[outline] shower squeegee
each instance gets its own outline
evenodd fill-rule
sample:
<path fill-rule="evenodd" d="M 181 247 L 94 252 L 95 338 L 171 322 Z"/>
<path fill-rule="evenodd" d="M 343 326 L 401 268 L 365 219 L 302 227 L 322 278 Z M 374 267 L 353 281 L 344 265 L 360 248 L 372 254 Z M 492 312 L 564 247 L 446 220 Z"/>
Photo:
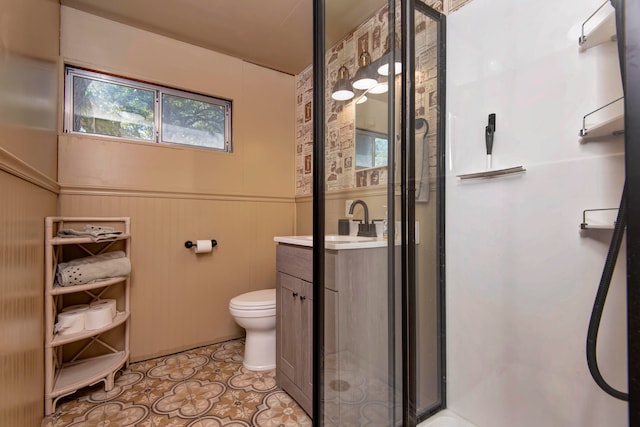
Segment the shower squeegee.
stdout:
<path fill-rule="evenodd" d="M 488 115 L 488 124 L 485 128 L 486 154 L 487 152 L 487 169 L 491 169 L 492 164 L 491 157 L 492 159 L 493 138 L 495 131 L 495 123 L 496 115 L 497 114 L 493 113 Z"/>

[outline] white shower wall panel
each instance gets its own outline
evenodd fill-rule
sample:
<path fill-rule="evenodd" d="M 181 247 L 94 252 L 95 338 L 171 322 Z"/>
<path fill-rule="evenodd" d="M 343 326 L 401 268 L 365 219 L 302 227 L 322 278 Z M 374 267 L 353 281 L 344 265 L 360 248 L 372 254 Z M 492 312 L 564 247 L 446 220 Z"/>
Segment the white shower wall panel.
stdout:
<path fill-rule="evenodd" d="M 578 135 L 583 115 L 622 95 L 616 47 L 612 42 L 579 54 L 577 42 L 582 22 L 601 5 L 601 0 L 543 0 L 537 1 L 475 0 L 447 19 L 447 144 L 446 149 L 447 357 L 448 407 L 480 427 L 627 426 L 627 405 L 600 391 L 589 375 L 585 354 L 585 342 L 590 312 L 612 232 L 606 231 L 579 232 L 582 210 L 618 206 L 624 178 L 623 138 L 580 144 Z M 617 388 L 626 390 L 625 252 L 623 247 L 606 305 L 600 333 L 598 356 L 604 376 Z M 489 113 L 497 113 L 492 165 L 496 168 L 524 165 L 526 173 L 502 178 L 461 182 L 455 175 L 485 170 L 484 128 Z"/>

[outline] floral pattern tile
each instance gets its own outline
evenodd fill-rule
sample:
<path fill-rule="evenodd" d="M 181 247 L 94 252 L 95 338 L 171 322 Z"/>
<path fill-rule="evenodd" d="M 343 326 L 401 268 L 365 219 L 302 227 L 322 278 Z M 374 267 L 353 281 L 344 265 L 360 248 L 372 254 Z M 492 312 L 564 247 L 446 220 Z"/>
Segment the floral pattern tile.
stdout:
<path fill-rule="evenodd" d="M 57 403 L 56 412 L 44 418 L 42 427 L 79 426 L 203 427 L 274 427 L 311 426 L 311 420 L 295 401 L 276 386 L 274 370 L 259 372 L 246 370 L 242 365 L 244 346 L 243 340 L 236 340 L 195 349 L 177 354 L 132 364 L 117 375 L 113 389 L 105 392 L 103 384 L 84 388 L 73 395 L 63 398 Z"/>

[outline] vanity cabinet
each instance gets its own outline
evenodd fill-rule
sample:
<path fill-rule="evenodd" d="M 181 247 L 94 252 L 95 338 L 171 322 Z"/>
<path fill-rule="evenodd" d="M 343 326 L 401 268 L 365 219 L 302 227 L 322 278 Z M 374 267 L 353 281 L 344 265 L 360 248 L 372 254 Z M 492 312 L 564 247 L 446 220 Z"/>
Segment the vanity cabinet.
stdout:
<path fill-rule="evenodd" d="M 309 415 L 312 411 L 312 394 L 313 300 L 312 269 L 312 248 L 307 247 L 279 244 L 276 251 L 277 278 L 276 283 L 277 306 L 276 315 L 276 379 L 278 386 L 287 392 Z"/>
<path fill-rule="evenodd" d="M 386 285 L 387 271 L 387 247 L 339 250 L 325 249 L 325 269 L 324 298 L 325 302 L 324 343 L 325 368 L 333 374 L 328 375 L 325 390 L 338 406 L 343 394 L 346 400 L 353 399 L 351 388 L 339 389 L 342 383 L 336 373 L 345 372 L 358 372 L 364 378 L 377 378 L 385 383 L 389 380 L 388 333 L 380 333 L 389 329 L 388 308 L 389 290 Z M 276 379 L 278 386 L 284 390 L 310 415 L 312 410 L 313 316 L 312 247 L 281 242 L 276 249 L 276 267 L 277 271 L 276 292 L 277 296 L 276 327 Z M 396 271 L 401 271 L 398 263 Z M 399 293 L 394 297 L 400 299 Z"/>
<path fill-rule="evenodd" d="M 79 389 L 103 381 L 107 392 L 113 388 L 115 372 L 129 364 L 129 335 L 130 301 L 129 275 L 99 279 L 82 284 L 60 286 L 55 279 L 58 264 L 87 256 L 103 254 L 114 251 L 123 251 L 126 257 L 130 258 L 130 218 L 103 218 L 47 217 L 45 221 L 45 278 L 44 305 L 45 309 L 44 352 L 45 379 L 44 383 L 45 415 L 54 413 L 57 400 Z M 117 313 L 111 323 L 95 329 L 87 329 L 65 334 L 55 331 L 55 321 L 58 314 L 78 304 L 86 305 L 106 298 L 116 300 Z M 111 227 L 122 234 L 105 241 L 96 241 L 89 237 L 57 237 L 58 231 L 65 229 L 79 229 L 88 224 Z"/>

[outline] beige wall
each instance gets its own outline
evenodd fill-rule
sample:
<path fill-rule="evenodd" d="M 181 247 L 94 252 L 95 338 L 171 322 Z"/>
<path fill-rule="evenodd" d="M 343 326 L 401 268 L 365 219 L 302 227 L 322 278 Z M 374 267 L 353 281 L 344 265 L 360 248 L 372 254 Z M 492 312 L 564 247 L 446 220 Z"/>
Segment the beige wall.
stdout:
<path fill-rule="evenodd" d="M 44 227 L 44 216 L 55 215 L 56 203 L 56 193 L 43 189 L 0 169 L 0 243 L 0 343 L 0 407 L 0 426 L 39 426 L 44 410 L 44 371 L 43 327 Z"/>
<path fill-rule="evenodd" d="M 62 6 L 61 58 L 65 63 L 233 100 L 233 154 L 194 148 L 134 142 L 74 135 L 61 135 L 59 154 L 60 207 L 62 215 L 102 215 L 130 216 L 132 223 L 132 303 L 131 342 L 132 360 L 139 360 L 242 335 L 228 313 L 228 300 L 243 292 L 275 286 L 275 236 L 293 234 L 295 221 L 294 176 L 294 77 L 267 69 L 230 57 L 70 9 Z M 185 240 L 216 238 L 218 245 L 212 254 L 196 255 L 184 247 Z"/>
<path fill-rule="evenodd" d="M 0 148 L 7 151 L 51 179 L 56 180 L 56 170 L 57 66 L 59 46 L 59 5 L 57 0 L 0 0 L 0 94 Z"/>
<path fill-rule="evenodd" d="M 44 412 L 43 327 L 44 217 L 56 214 L 57 185 L 56 181 L 56 163 L 57 71 L 59 28 L 59 3 L 54 0 L 0 0 L 0 248 L 0 368 L 0 426 L 34 426 L 40 424 Z"/>

